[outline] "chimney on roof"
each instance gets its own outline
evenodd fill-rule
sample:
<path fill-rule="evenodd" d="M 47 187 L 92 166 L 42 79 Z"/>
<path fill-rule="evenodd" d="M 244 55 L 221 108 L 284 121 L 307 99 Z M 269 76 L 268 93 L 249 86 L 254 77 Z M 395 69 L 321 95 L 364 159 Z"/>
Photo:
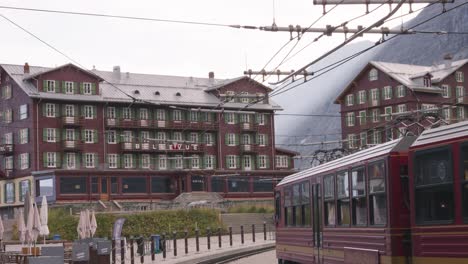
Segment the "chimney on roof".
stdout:
<path fill-rule="evenodd" d="M 452 62 L 452 58 L 453 58 L 451 54 L 449 53 L 448 53 L 444 55 L 444 61 L 445 67 L 446 69 L 451 67 Z"/>
<path fill-rule="evenodd" d="M 28 63 L 26 62 L 24 65 L 24 74 L 29 74 L 30 72 L 30 68 Z"/>
<path fill-rule="evenodd" d="M 213 85 L 214 81 L 214 72 L 209 72 L 209 84 L 210 86 Z"/>
<path fill-rule="evenodd" d="M 113 78 L 117 80 L 121 78 L 121 73 L 120 66 L 114 66 L 113 69 Z"/>

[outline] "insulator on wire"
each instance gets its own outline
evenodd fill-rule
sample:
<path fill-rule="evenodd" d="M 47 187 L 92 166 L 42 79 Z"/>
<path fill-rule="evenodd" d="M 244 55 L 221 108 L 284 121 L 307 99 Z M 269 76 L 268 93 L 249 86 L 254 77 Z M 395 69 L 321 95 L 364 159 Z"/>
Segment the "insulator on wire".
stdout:
<path fill-rule="evenodd" d="M 326 25 L 326 31 L 325 35 L 327 36 L 331 36 L 333 31 L 333 29 L 331 25 Z"/>
<path fill-rule="evenodd" d="M 294 29 L 293 25 L 289 25 L 290 36 L 290 40 L 293 40 L 293 33 Z"/>
<path fill-rule="evenodd" d="M 296 25 L 296 29 L 298 38 L 298 42 L 300 40 L 302 31 L 301 28 L 301 26 L 300 25 Z"/>
<path fill-rule="evenodd" d="M 323 6 L 323 15 L 325 15 L 327 13 L 325 3 Z"/>
<path fill-rule="evenodd" d="M 278 81 L 280 80 L 281 71 L 279 69 L 275 72 L 277 73 Z"/>
<path fill-rule="evenodd" d="M 265 80 L 266 73 L 265 69 L 262 69 L 261 72 L 263 80 L 264 83 Z"/>

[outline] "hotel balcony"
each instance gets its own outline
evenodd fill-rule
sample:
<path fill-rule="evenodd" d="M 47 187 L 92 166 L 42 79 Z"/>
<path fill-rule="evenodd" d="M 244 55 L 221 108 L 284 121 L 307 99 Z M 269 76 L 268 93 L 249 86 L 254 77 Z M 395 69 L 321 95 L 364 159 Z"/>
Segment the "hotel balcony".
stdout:
<path fill-rule="evenodd" d="M 257 146 L 253 144 L 242 144 L 241 147 L 241 151 L 245 153 L 248 153 L 257 152 Z"/>
<path fill-rule="evenodd" d="M 82 121 L 81 117 L 75 116 L 71 116 L 73 117 L 62 117 L 62 125 L 65 126 L 80 126 L 82 125 Z"/>
<path fill-rule="evenodd" d="M 238 125 L 240 125 L 240 129 L 243 131 L 257 131 L 258 127 L 258 125 L 254 123 L 250 122 L 243 122 Z"/>
<path fill-rule="evenodd" d="M 82 146 L 83 146 L 81 142 L 77 140 L 63 140 L 63 150 L 66 151 L 78 151 L 82 150 Z"/>
<path fill-rule="evenodd" d="M 206 122 L 200 121 L 198 122 L 182 121 L 152 120 L 142 120 L 120 119 L 112 119 L 106 118 L 106 127 L 123 128 L 149 128 L 172 129 L 178 129 L 201 130 L 217 130 L 218 128 L 217 123 L 213 122 Z"/>
<path fill-rule="evenodd" d="M 133 152 L 156 153 L 195 153 L 204 152 L 205 148 L 205 144 L 191 143 L 156 143 L 150 142 L 152 143 L 146 142 L 142 143 L 138 142 L 120 142 L 121 151 L 126 152 Z"/>
<path fill-rule="evenodd" d="M 3 144 L 1 145 L 0 146 L 0 155 L 8 155 L 13 154 L 14 149 L 13 144 Z"/>

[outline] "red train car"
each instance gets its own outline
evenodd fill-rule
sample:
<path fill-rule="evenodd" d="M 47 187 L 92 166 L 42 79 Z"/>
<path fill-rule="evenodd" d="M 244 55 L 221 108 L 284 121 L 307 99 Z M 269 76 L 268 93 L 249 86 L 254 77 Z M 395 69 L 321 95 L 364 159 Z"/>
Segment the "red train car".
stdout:
<path fill-rule="evenodd" d="M 461 122 L 455 124 L 425 131 L 418 138 L 410 148 L 409 159 L 411 201 L 411 221 L 413 264 L 430 264 L 434 263 L 455 264 L 468 263 L 468 122 Z"/>
<path fill-rule="evenodd" d="M 282 180 L 275 189 L 275 201 L 277 225 L 277 257 L 279 263 L 347 263 L 351 264 L 398 263 L 410 263 L 411 259 L 410 226 L 408 174 L 408 150 L 416 137 L 404 137 L 399 139 L 364 150 L 342 158 L 289 176 Z"/>

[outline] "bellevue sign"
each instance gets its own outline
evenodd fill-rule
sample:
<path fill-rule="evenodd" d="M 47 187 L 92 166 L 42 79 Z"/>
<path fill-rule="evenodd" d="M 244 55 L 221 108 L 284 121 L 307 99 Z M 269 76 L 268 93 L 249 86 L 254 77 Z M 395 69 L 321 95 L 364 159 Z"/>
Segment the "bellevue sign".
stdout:
<path fill-rule="evenodd" d="M 200 151 L 199 144 L 182 144 L 178 143 L 166 144 L 161 144 L 139 143 L 124 143 L 124 149 L 135 150 L 150 150 L 171 151 Z"/>

